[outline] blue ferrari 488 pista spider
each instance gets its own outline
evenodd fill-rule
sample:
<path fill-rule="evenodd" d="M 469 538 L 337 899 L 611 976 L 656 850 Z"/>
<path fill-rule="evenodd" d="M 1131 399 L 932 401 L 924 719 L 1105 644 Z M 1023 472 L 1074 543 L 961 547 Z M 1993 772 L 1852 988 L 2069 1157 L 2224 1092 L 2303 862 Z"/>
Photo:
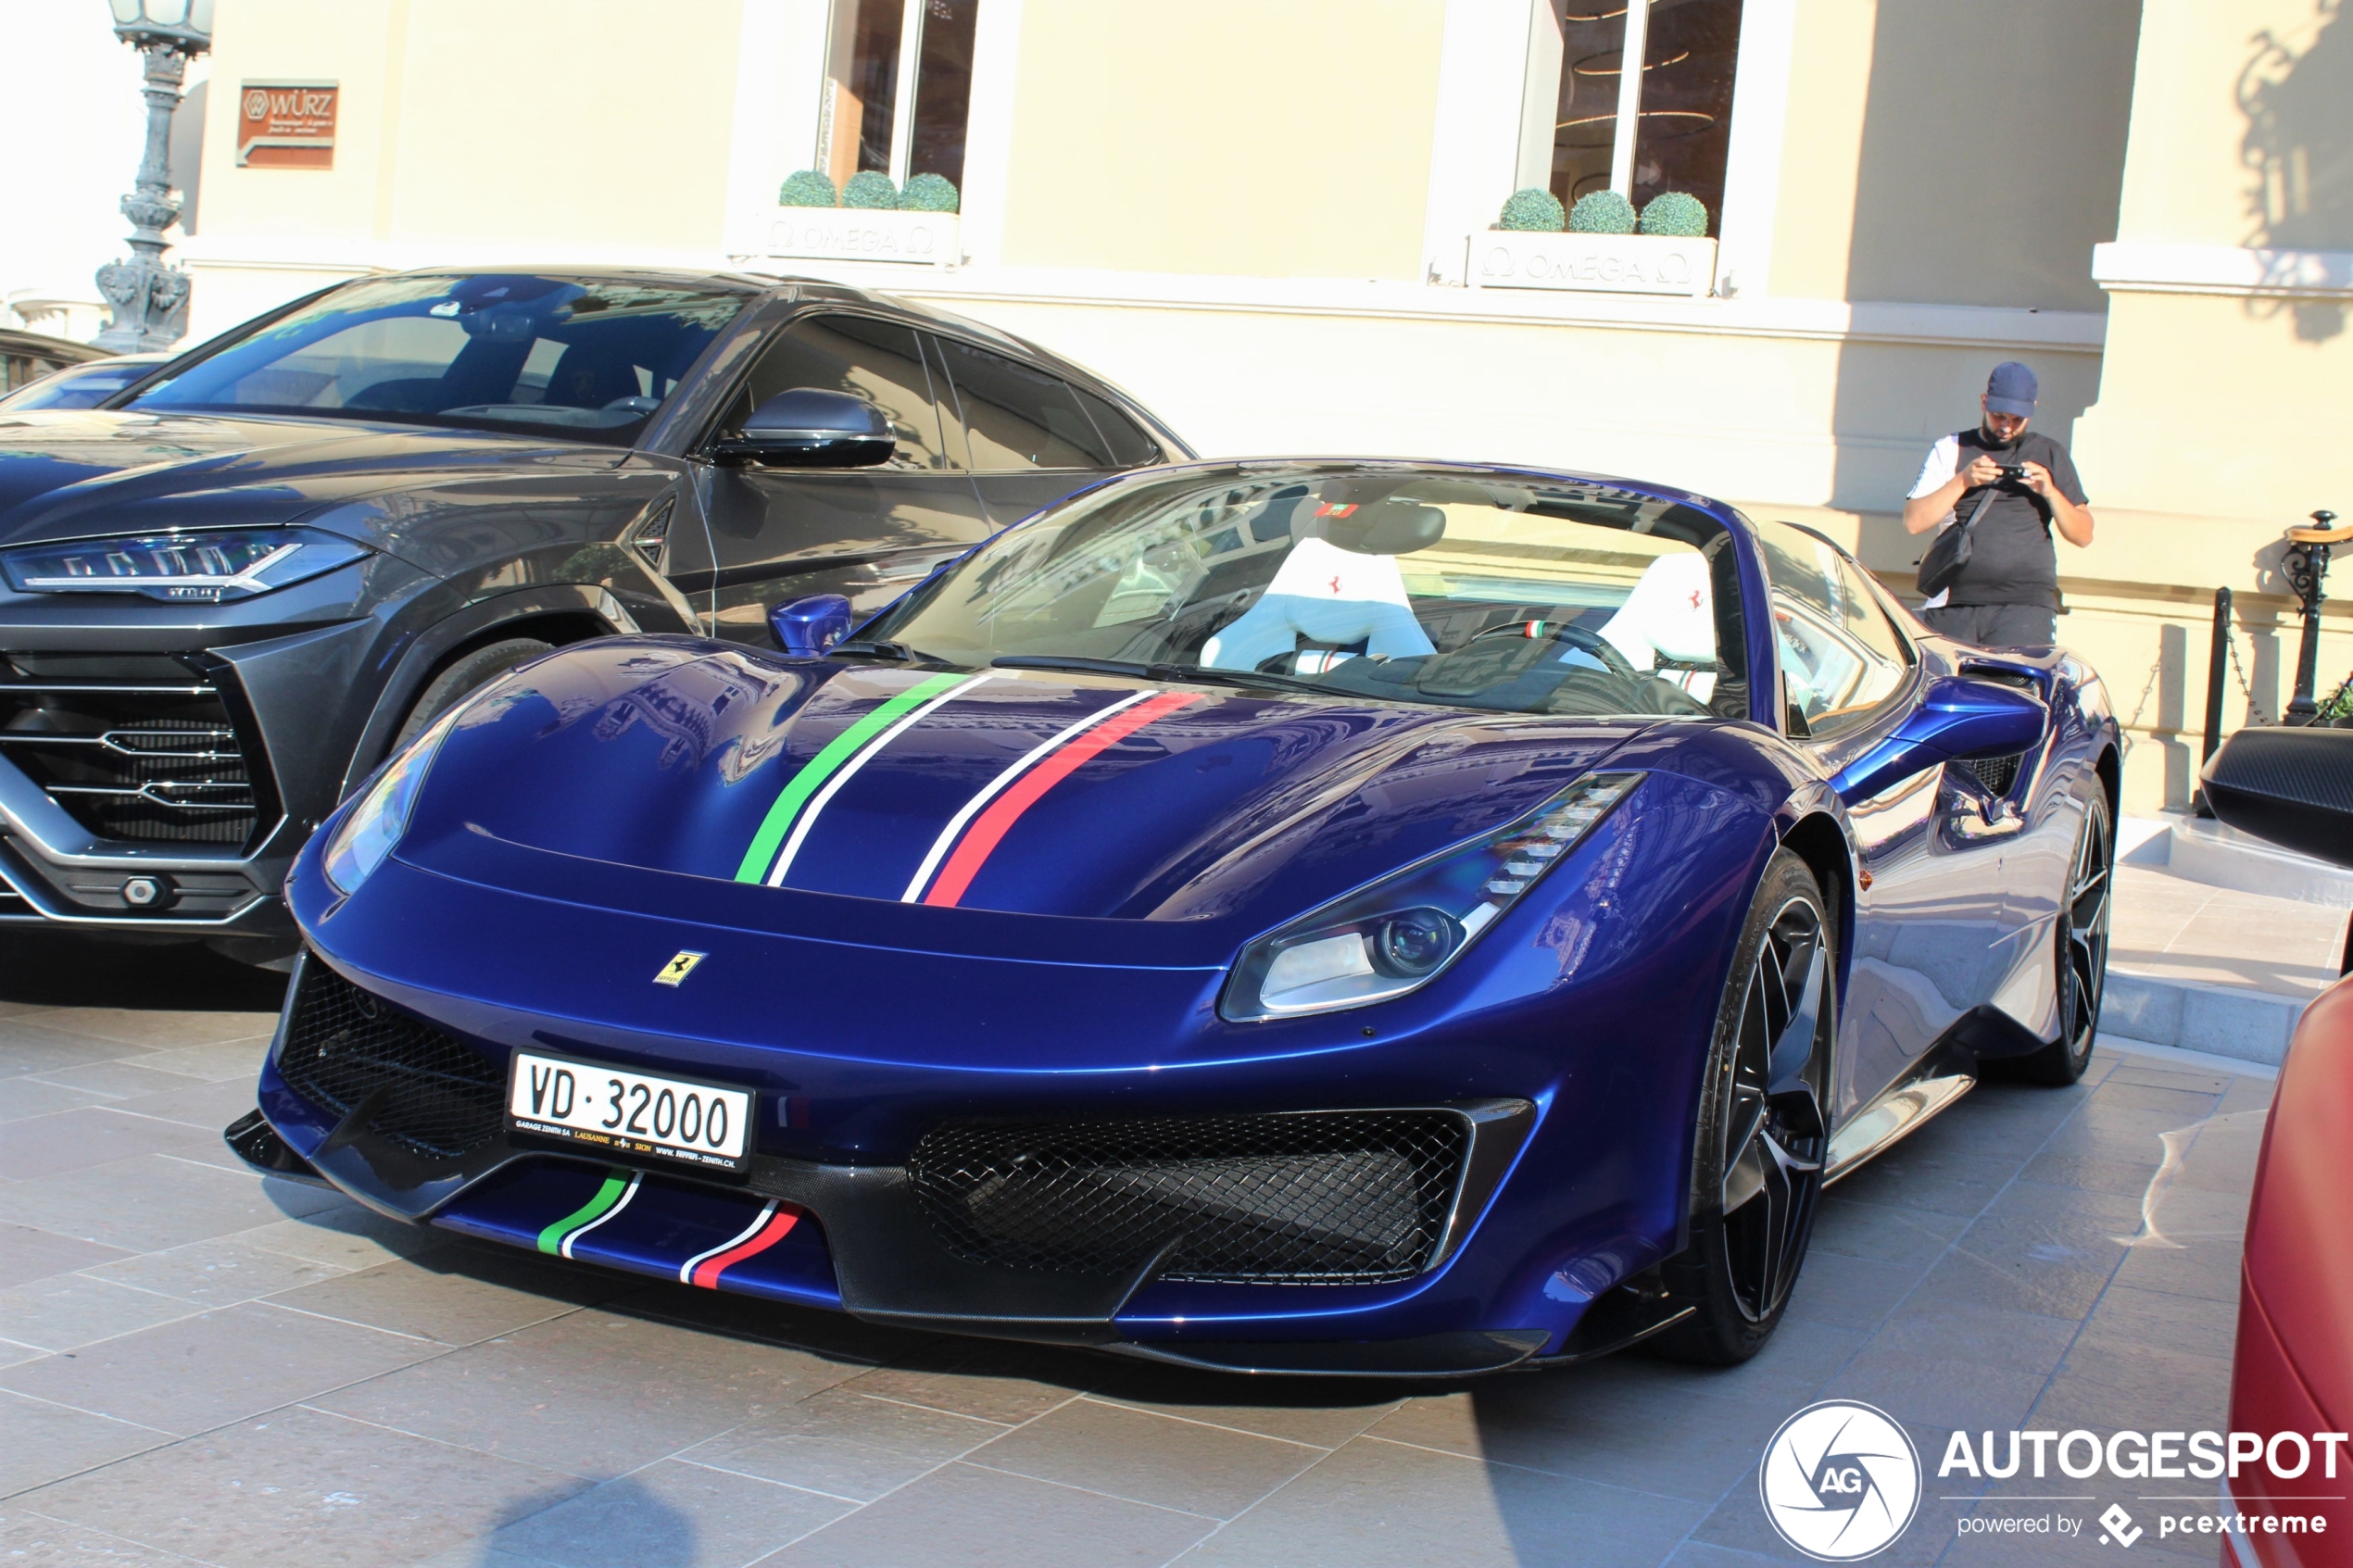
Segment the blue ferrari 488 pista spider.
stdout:
<path fill-rule="evenodd" d="M 895 1324 L 1078 1345 L 1219 1369 L 1450 1375 L 1577 1358 L 1634 1343 L 1718 1364 L 1754 1354 L 1784 1311 L 1821 1191 L 1991 1073 L 2070 1083 L 2089 1057 L 2105 969 L 2120 733 L 2095 674 L 2060 650 L 1980 650 L 1932 636 L 1827 538 L 1676 490 L 1569 474 L 1426 463 L 1261 460 L 1155 469 L 1097 485 L 999 533 L 854 630 L 840 598 L 778 607 L 779 656 L 691 638 L 618 638 L 560 649 L 494 683 L 424 731 L 321 828 L 288 884 L 307 947 L 238 1151 L 396 1215 L 557 1256 Z"/>

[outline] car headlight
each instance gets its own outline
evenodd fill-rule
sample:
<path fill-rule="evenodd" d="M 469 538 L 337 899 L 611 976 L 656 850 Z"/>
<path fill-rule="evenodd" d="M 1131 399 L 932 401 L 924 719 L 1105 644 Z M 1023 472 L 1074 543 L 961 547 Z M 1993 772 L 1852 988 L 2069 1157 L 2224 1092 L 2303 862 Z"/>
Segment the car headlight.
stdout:
<path fill-rule="evenodd" d="M 1640 772 L 1588 775 L 1509 825 L 1475 842 L 1442 852 L 1310 913 L 1246 947 L 1220 1001 L 1220 1013 L 1230 1021 L 1243 1022 L 1337 1010 L 1383 1001 L 1415 990 L 1448 968 L 1485 928 L 1516 901 L 1642 779 Z"/>
<path fill-rule="evenodd" d="M 437 720 L 388 763 L 336 830 L 322 858 L 322 869 L 329 883 L 347 897 L 384 862 L 405 832 L 411 809 L 441 743 L 471 703 L 463 701 Z"/>
<path fill-rule="evenodd" d="M 371 554 L 367 548 L 339 535 L 306 529 L 271 528 L 156 533 L 27 546 L 0 553 L 0 569 L 19 593 L 128 593 L 170 601 L 211 603 L 252 597 L 322 573 Z"/>

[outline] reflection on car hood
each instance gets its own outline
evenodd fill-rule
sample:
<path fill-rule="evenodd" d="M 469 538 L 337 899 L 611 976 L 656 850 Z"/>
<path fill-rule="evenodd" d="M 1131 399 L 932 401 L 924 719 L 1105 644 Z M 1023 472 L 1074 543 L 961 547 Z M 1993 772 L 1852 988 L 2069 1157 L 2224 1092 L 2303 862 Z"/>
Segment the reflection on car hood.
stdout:
<path fill-rule="evenodd" d="M 1528 811 L 1640 732 L 1642 721 L 1474 714 L 1460 709 L 1005 670 L 974 672 L 753 657 L 715 644 L 610 640 L 550 657 L 510 678 L 467 713 L 438 755 L 400 854 L 434 870 L 469 877 L 483 836 L 606 863 L 863 898 L 1097 919 L 1272 922 Z"/>
<path fill-rule="evenodd" d="M 264 526 L 289 521 L 323 505 L 412 483 L 421 470 L 514 467 L 547 460 L 550 444 L 532 438 L 352 421 L 97 410 L 0 411 L 0 544 L 78 537 L 165 527 Z M 609 468 L 623 455 L 617 450 L 566 445 L 553 448 L 556 455 Z"/>

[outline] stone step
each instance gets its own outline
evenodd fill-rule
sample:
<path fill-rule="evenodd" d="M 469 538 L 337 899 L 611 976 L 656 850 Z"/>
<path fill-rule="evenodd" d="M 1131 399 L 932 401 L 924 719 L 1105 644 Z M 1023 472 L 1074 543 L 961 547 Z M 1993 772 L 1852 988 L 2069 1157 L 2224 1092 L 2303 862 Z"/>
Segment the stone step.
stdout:
<path fill-rule="evenodd" d="M 2218 886 L 2338 909 L 2353 909 L 2353 871 L 2286 850 L 2213 821 L 2197 819 L 2186 811 L 2169 811 L 2157 818 L 2126 818 L 2118 825 L 2118 858 L 2128 864 L 2165 867 L 2173 876 Z"/>
<path fill-rule="evenodd" d="M 2153 1044 L 2277 1066 L 2284 1060 L 2294 1030 L 2308 1000 L 2241 986 L 2212 985 L 2135 972 L 2110 965 L 2100 1019 L 2102 1031 Z"/>

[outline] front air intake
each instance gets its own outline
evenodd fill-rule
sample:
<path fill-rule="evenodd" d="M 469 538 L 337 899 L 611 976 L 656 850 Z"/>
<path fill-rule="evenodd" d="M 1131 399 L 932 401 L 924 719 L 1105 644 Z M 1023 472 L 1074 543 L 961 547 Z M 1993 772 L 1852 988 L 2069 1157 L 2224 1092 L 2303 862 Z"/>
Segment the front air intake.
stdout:
<path fill-rule="evenodd" d="M 1171 1244 L 1159 1278 L 1210 1283 L 1364 1284 L 1410 1279 L 1428 1266 L 1445 1229 L 1469 1143 L 1469 1123 L 1453 1111 L 1415 1110 L 1017 1123 L 964 1122 L 937 1127 L 919 1142 L 908 1163 L 912 1184 L 936 1234 L 950 1251 L 969 1261 L 1038 1271 L 1111 1275 L 1131 1271 Z"/>
<path fill-rule="evenodd" d="M 278 820 L 265 761 L 243 713 L 242 697 L 224 673 L 204 673 L 178 657 L 155 655 L 19 654 L 0 655 L 0 756 L 19 768 L 94 836 L 112 841 L 234 847 L 248 844 Z"/>
<path fill-rule="evenodd" d="M 340 1119 L 376 1098 L 366 1122 L 367 1130 L 428 1158 L 454 1159 L 497 1137 L 503 1121 L 503 1071 L 487 1057 L 461 1040 L 364 991 L 311 956 L 306 958 L 286 1036 L 278 1059 L 278 1073 L 296 1092 Z"/>

